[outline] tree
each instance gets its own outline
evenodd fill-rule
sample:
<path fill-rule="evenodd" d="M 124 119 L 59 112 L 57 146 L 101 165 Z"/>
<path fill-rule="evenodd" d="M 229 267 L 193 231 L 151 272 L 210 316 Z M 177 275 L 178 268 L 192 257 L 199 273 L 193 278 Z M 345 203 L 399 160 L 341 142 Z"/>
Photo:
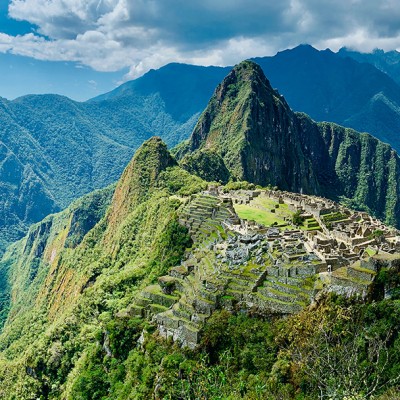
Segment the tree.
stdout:
<path fill-rule="evenodd" d="M 391 352 L 390 345 L 394 332 L 390 329 L 382 334 L 367 329 L 362 318 L 349 308 L 339 315 L 337 320 L 331 318 L 320 321 L 310 334 L 303 340 L 299 340 L 298 345 L 293 343 L 290 351 L 292 359 L 313 392 L 318 394 L 319 399 L 337 400 L 342 399 L 355 400 L 368 399 L 400 381 L 400 374 L 391 377 L 387 372 L 391 364 Z"/>
<path fill-rule="evenodd" d="M 304 220 L 304 217 L 301 216 L 301 212 L 300 210 L 295 213 L 294 213 L 292 217 L 292 221 L 293 225 L 298 226 L 302 225 Z"/>

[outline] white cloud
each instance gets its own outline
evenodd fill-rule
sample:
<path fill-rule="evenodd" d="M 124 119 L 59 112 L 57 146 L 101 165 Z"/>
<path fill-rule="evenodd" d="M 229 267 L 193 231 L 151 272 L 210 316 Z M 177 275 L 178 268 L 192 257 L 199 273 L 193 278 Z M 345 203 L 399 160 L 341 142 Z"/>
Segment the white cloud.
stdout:
<path fill-rule="evenodd" d="M 370 32 L 368 32 L 363 29 L 359 29 L 344 37 L 334 37 L 316 42 L 315 47 L 322 49 L 329 48 L 334 51 L 338 51 L 341 47 L 345 46 L 350 49 L 368 53 L 378 48 L 387 51 L 395 49 L 400 49 L 400 41 L 398 37 L 384 37 L 370 36 Z"/>
<path fill-rule="evenodd" d="M 139 76 L 151 68 L 156 68 L 168 62 L 174 61 L 210 65 L 222 65 L 233 64 L 245 58 L 272 54 L 279 50 L 303 43 L 310 43 L 319 48 L 331 47 L 335 50 L 344 46 L 366 51 L 379 47 L 391 49 L 400 47 L 400 8 L 396 6 L 397 0 L 338 0 L 334 2 L 326 0 L 283 0 L 279 1 L 259 0 L 119 0 L 11 0 L 9 8 L 10 17 L 19 20 L 25 20 L 37 26 L 37 33 L 20 36 L 0 35 L 0 52 L 10 52 L 43 60 L 75 61 L 102 71 L 111 71 L 131 67 L 127 79 Z"/>

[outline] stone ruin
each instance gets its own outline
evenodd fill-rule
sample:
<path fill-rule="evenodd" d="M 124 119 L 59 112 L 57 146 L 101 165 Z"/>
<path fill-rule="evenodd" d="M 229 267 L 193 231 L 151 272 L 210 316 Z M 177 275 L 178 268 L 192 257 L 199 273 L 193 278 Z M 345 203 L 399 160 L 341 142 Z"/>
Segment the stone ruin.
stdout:
<path fill-rule="evenodd" d="M 378 260 L 400 260 L 399 232 L 364 213 L 355 212 L 326 199 L 278 191 L 233 191 L 225 194 L 217 187 L 209 187 L 206 192 L 191 197 L 179 214 L 179 221 L 188 228 L 194 243 L 192 248 L 187 250 L 183 263 L 171 269 L 167 275 L 159 278 L 158 283 L 145 288 L 127 310 L 130 314 L 150 319 L 156 324 L 160 335 L 178 342 L 183 346 L 194 348 L 199 342 L 205 322 L 215 310 L 223 308 L 228 310 L 266 314 L 289 314 L 298 312 L 313 302 L 321 291 L 333 291 L 347 295 L 367 296 L 377 271 Z M 250 204 L 260 196 L 265 196 L 281 204 L 287 204 L 290 210 L 310 215 L 317 226 L 311 226 L 309 230 L 302 230 L 289 224 L 285 227 L 267 227 L 240 219 L 234 209 L 234 204 Z M 368 252 L 377 254 L 370 259 Z M 373 235 L 376 231 L 380 232 L 377 238 Z"/>

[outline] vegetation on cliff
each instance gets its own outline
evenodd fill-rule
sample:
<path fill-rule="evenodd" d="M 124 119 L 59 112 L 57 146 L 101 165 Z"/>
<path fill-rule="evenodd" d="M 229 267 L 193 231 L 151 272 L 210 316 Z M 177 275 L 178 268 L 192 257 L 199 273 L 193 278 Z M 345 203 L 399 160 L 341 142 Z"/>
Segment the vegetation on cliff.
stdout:
<path fill-rule="evenodd" d="M 152 138 L 142 146 L 126 169 L 115 190 L 111 188 L 83 199 L 62 213 L 51 216 L 32 228 L 27 236 L 8 250 L 1 263 L 5 299 L 2 303 L 2 316 L 5 324 L 0 337 L 1 363 L 0 379 L 3 397 L 25 399 L 46 396 L 57 399 L 63 393 L 69 393 L 80 373 L 92 348 L 96 348 L 99 339 L 106 341 L 108 325 L 113 323 L 116 314 L 128 305 L 143 284 L 150 283 L 180 261 L 184 250 L 192 244 L 186 229 L 177 223 L 176 209 L 180 206 L 179 193 L 204 189 L 203 181 L 180 169 L 159 138 Z M 114 191 L 110 207 L 105 214 L 105 207 Z"/>
<path fill-rule="evenodd" d="M 146 399 L 151 398 L 180 399 L 268 399 L 367 398 L 392 399 L 400 384 L 400 362 L 398 270 L 383 270 L 378 273 L 376 290 L 370 303 L 328 295 L 297 315 L 287 318 L 234 309 L 214 312 L 206 322 L 197 350 L 184 349 L 158 336 L 150 319 L 139 318 L 137 300 L 144 289 L 152 286 L 189 252 L 200 258 L 210 249 L 196 248 L 187 228 L 178 222 L 183 210 L 193 195 L 205 189 L 209 180 L 228 182 L 225 188 L 253 188 L 257 185 L 277 185 L 282 188 L 334 197 L 384 216 L 388 222 L 399 223 L 399 157 L 390 147 L 367 135 L 327 123 L 317 124 L 305 115 L 292 112 L 283 97 L 272 89 L 259 67 L 251 62 L 244 62 L 235 68 L 217 89 L 194 131 L 191 140 L 175 149 L 180 165 L 158 136 L 147 140 L 136 153 L 116 185 L 86 196 L 61 213 L 51 215 L 32 227 L 24 238 L 10 247 L 0 262 L 0 397 L 6 399 Z M 198 233 L 208 239 L 230 236 L 213 225 L 213 237 L 208 230 Z M 392 288 L 384 299 L 383 284 Z M 198 210 L 187 208 L 188 218 Z M 203 210 L 209 210 L 203 200 Z"/>

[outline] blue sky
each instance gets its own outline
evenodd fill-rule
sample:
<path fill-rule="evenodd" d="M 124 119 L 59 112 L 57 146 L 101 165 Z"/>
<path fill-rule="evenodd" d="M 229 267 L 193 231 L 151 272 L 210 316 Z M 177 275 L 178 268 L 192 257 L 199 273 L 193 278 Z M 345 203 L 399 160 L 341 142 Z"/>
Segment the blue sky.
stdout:
<path fill-rule="evenodd" d="M 127 68 L 113 72 L 100 72 L 76 62 L 54 61 L 38 60 L 34 58 L 8 53 L 0 53 L 0 96 L 11 99 L 28 94 L 56 93 L 64 95 L 79 101 L 83 101 L 111 90 L 121 83 L 124 75 L 128 72 Z M 38 27 L 26 21 L 18 21 L 8 16 L 8 2 L 0 0 L 0 31 L 8 35 L 16 36 L 37 32 Z"/>
<path fill-rule="evenodd" d="M 9 5 L 7 0 L 0 1 L 0 28 L 2 32 L 10 35 L 25 34 L 31 32 L 35 27 L 27 21 L 17 21 L 13 19 L 8 16 L 8 5 Z"/>
<path fill-rule="evenodd" d="M 83 100 L 112 89 L 119 83 L 140 76 L 151 68 L 157 68 L 169 62 L 183 62 L 204 65 L 232 65 L 248 57 L 272 55 L 281 50 L 296 46 L 301 43 L 308 43 L 320 49 L 330 48 L 335 51 L 344 46 L 357 50 L 367 52 L 377 48 L 392 50 L 400 48 L 400 8 L 397 0 L 214 0 L 0 0 L 0 95 L 9 99 L 28 93 L 43 93 L 52 92 L 67 95 L 75 99 Z"/>

